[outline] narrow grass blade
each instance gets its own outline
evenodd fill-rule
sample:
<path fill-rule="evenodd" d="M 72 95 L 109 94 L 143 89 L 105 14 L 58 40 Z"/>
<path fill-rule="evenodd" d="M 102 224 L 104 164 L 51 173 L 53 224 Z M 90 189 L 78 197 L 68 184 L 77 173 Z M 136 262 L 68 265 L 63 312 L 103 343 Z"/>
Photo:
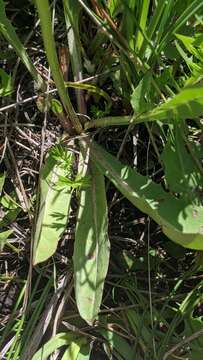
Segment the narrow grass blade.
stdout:
<path fill-rule="evenodd" d="M 145 30 L 148 14 L 150 2 L 149 0 L 143 0 L 142 3 L 141 12 L 140 16 L 139 27 L 143 30 L 141 31 L 145 31 Z M 136 47 L 138 51 L 139 51 L 142 45 L 144 39 L 142 34 L 139 30 L 136 41 Z"/>
<path fill-rule="evenodd" d="M 17 35 L 15 30 L 8 18 L 7 18 L 5 10 L 5 2 L 2 0 L 0 0 L 0 31 L 4 37 L 5 37 L 8 42 L 15 50 L 15 51 L 30 73 L 35 81 L 38 88 L 38 89 L 45 90 L 45 85 L 43 80 L 37 71 L 21 42 Z"/>
<path fill-rule="evenodd" d="M 66 227 L 70 206 L 71 196 L 71 187 L 66 184 L 60 185 L 60 177 L 66 177 L 67 173 L 67 170 L 63 163 L 55 159 L 51 152 L 40 172 L 40 199 L 39 210 L 36 223 L 36 228 L 34 236 L 34 255 L 33 261 L 34 265 L 44 261 L 54 254 L 59 240 Z"/>
<path fill-rule="evenodd" d="M 2 348 L 3 344 L 5 344 L 5 343 L 8 338 L 13 332 L 13 330 L 15 334 L 15 327 L 16 327 L 19 320 L 20 319 L 16 318 L 16 313 L 21 310 L 19 309 L 22 307 L 23 299 L 25 293 L 26 283 L 20 290 L 20 292 L 17 299 L 14 307 L 9 317 L 9 321 L 8 321 L 0 338 L 0 359 L 3 359 Z"/>
<path fill-rule="evenodd" d="M 101 303 L 105 277 L 107 273 L 109 261 L 109 247 L 108 232 L 107 209 L 105 189 L 104 178 L 95 165 L 91 163 L 91 186 L 82 191 L 80 201 L 78 217 L 76 231 L 76 235 L 74 251 L 74 263 L 75 285 L 76 300 L 80 315 L 89 323 L 93 323 L 98 313 Z"/>
<path fill-rule="evenodd" d="M 0 174 L 0 195 L 1 195 L 3 188 L 6 176 L 6 173 L 2 173 L 4 174 Z"/>
<path fill-rule="evenodd" d="M 201 0 L 194 0 L 196 1 L 192 1 L 190 5 L 187 7 L 186 8 L 181 15 L 170 28 L 168 31 L 168 29 L 159 46 L 158 52 L 160 53 L 167 45 L 170 40 L 171 36 L 177 32 L 183 24 L 187 22 L 188 19 L 192 17 L 195 13 L 197 13 L 199 9 L 203 6 L 203 1 Z"/>
<path fill-rule="evenodd" d="M 181 199 L 177 199 L 169 193 L 165 192 L 161 185 L 155 183 L 147 177 L 141 175 L 134 170 L 122 164 L 114 157 L 108 153 L 94 142 L 92 145 L 91 158 L 97 165 L 103 174 L 105 174 L 114 184 L 128 200 L 142 211 L 150 216 L 160 225 L 163 232 L 172 240 L 185 247 L 201 250 L 203 249 L 203 227 L 202 223 L 203 213 L 203 208 L 200 206 L 191 204 Z"/>
<path fill-rule="evenodd" d="M 166 3 L 161 0 L 159 0 L 157 5 L 155 9 L 147 30 L 147 36 L 150 41 L 153 38 L 155 31 L 160 23 L 161 23 L 160 20 L 166 6 Z M 147 42 L 144 38 L 143 43 L 140 52 L 142 54 L 144 54 L 146 50 L 147 46 Z M 158 32 L 159 34 L 159 31 Z"/>

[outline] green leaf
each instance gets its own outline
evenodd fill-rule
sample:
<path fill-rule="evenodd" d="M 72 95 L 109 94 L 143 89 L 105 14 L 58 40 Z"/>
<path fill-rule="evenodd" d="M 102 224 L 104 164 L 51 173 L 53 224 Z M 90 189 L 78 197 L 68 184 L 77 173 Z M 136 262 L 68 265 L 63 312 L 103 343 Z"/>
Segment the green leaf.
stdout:
<path fill-rule="evenodd" d="M 67 223 L 70 208 L 71 194 L 71 187 L 67 185 L 59 186 L 60 180 L 60 176 L 67 176 L 67 171 L 66 164 L 56 160 L 51 152 L 45 162 L 40 174 L 39 186 L 40 196 L 39 210 L 36 223 L 36 228 L 34 236 L 34 251 L 33 262 L 36 264 L 46 260 L 54 254 L 60 237 L 64 231 Z"/>
<path fill-rule="evenodd" d="M 88 343 L 86 344 L 81 346 L 80 350 L 77 357 L 77 360 L 89 360 L 90 358 L 91 351 L 91 347 L 90 343 Z"/>
<path fill-rule="evenodd" d="M 5 193 L 2 197 L 0 201 L 0 202 L 6 209 L 13 210 L 17 208 L 19 208 L 19 206 L 17 202 L 16 201 L 16 197 L 14 192 L 13 192 L 9 194 Z"/>
<path fill-rule="evenodd" d="M 190 201 L 196 200 L 200 201 L 201 199 L 198 200 L 199 196 L 198 189 L 201 189 L 202 183 L 202 177 L 199 170 L 189 152 L 188 152 L 182 136 L 181 135 L 181 129 L 177 129 L 174 131 L 174 135 L 170 135 L 168 139 L 167 143 L 162 154 L 162 158 L 165 166 L 165 176 L 168 187 L 171 192 L 178 193 L 183 196 Z M 201 153 L 202 157 L 203 157 L 203 152 Z"/>
<path fill-rule="evenodd" d="M 197 317 L 189 316 L 191 317 L 187 317 L 184 322 L 185 324 L 184 332 L 183 336 L 187 338 L 203 329 L 203 321 L 202 316 Z M 203 346 L 203 338 L 202 334 L 192 341 L 190 345 L 192 350 L 192 353 L 196 351 L 199 356 L 197 359 L 201 360 L 200 354 L 200 350 L 202 354 Z M 198 347 L 199 349 L 199 351 L 198 352 Z M 200 299 L 201 301 L 203 300 L 201 299 Z"/>
<path fill-rule="evenodd" d="M 40 21 L 41 31 L 45 49 L 46 56 L 50 66 L 51 71 L 61 102 L 63 105 L 67 115 L 69 116 L 70 120 L 74 127 L 77 132 L 78 133 L 82 132 L 82 127 L 76 114 L 73 107 L 68 94 L 65 88 L 64 80 L 61 72 L 57 55 L 55 42 L 53 33 L 52 28 L 52 21 L 49 0 L 35 0 L 35 4 L 37 9 Z"/>
<path fill-rule="evenodd" d="M 147 347 L 151 342 L 152 334 L 150 331 L 150 325 L 148 322 L 147 316 L 141 315 L 135 310 L 131 309 L 130 309 L 126 311 L 126 315 L 128 319 L 129 323 L 132 328 L 135 337 L 136 335 L 140 340 L 140 342 L 144 342 Z"/>
<path fill-rule="evenodd" d="M 181 47 L 176 41 L 175 43 L 176 47 L 181 57 L 183 58 L 191 72 L 195 71 L 198 72 L 201 70 L 201 67 L 193 61 L 192 57 L 188 57 L 184 50 Z"/>
<path fill-rule="evenodd" d="M 87 341 L 85 337 L 83 337 L 71 342 L 70 345 L 66 351 L 65 351 L 61 360 L 77 360 L 82 344 L 86 343 L 86 341 Z"/>
<path fill-rule="evenodd" d="M 3 188 L 6 176 L 6 173 L 2 173 L 4 174 L 0 174 L 0 195 L 1 195 Z"/>
<path fill-rule="evenodd" d="M 107 210 L 104 178 L 97 168 L 95 164 L 91 163 L 90 166 L 91 182 L 91 186 L 81 191 L 81 195 L 76 230 L 76 235 L 73 260 L 74 260 L 75 287 L 76 299 L 80 315 L 88 322 L 92 324 L 98 314 L 102 298 L 104 283 L 108 268 L 109 260 L 109 248 Z"/>
<path fill-rule="evenodd" d="M 196 34 L 196 36 L 194 38 L 179 34 L 176 34 L 176 37 L 183 43 L 185 47 L 189 52 L 191 54 L 201 61 L 203 60 L 203 49 L 202 42 L 203 38 L 202 34 Z"/>
<path fill-rule="evenodd" d="M 36 69 L 28 55 L 25 49 L 17 35 L 15 29 L 12 25 L 8 18 L 7 19 L 5 8 L 5 2 L 2 0 L 0 0 L 0 33 L 5 37 L 9 44 L 13 47 L 15 51 L 30 73 L 36 82 L 37 87 L 42 90 L 46 89 L 45 85 L 43 80 Z"/>
<path fill-rule="evenodd" d="M 135 98 L 132 97 L 131 103 L 134 108 L 135 114 L 134 116 L 127 116 L 105 117 L 100 119 L 96 119 L 89 122 L 85 125 L 85 129 L 95 128 L 99 127 L 114 126 L 123 125 L 127 126 L 130 124 L 136 124 L 155 120 L 159 120 L 163 122 L 169 123 L 173 123 L 175 121 L 173 119 L 179 120 L 180 119 L 193 119 L 198 117 L 203 114 L 203 86 L 199 85 L 196 85 L 192 87 L 187 87 L 183 89 L 175 96 L 159 106 L 150 111 L 145 113 L 138 116 L 136 112 L 141 108 L 143 108 L 143 101 L 141 101 L 138 92 L 139 88 L 135 88 L 137 92 Z M 141 87 L 141 83 L 137 86 Z"/>
<path fill-rule="evenodd" d="M 172 240 L 185 247 L 202 250 L 203 248 L 203 207 L 189 203 L 182 199 L 177 199 L 169 193 L 165 192 L 161 185 L 155 183 L 147 177 L 141 175 L 137 172 L 129 167 L 124 165 L 119 161 L 95 143 L 92 143 L 92 150 L 91 155 L 92 159 L 97 165 L 103 174 L 105 174 L 129 201 L 142 211 L 150 216 L 160 225 L 163 232 Z"/>
<path fill-rule="evenodd" d="M 0 96 L 9 96 L 11 94 L 13 90 L 12 79 L 11 75 L 9 75 L 2 69 L 0 69 Z"/>
<path fill-rule="evenodd" d="M 113 359 L 118 359 L 133 360 L 136 358 L 135 353 L 132 349 L 131 347 L 125 339 L 117 334 L 112 330 L 108 328 L 108 323 L 105 330 L 100 330 L 100 332 L 105 339 L 106 339 L 108 343 L 108 349 L 106 345 L 105 344 L 106 350 L 106 352 L 113 355 Z"/>
<path fill-rule="evenodd" d="M 51 109 L 54 113 L 54 114 L 58 115 L 56 114 L 61 114 L 63 112 L 63 108 L 61 102 L 56 99 L 51 99 L 50 103 L 51 105 Z"/>
<path fill-rule="evenodd" d="M 139 26 L 144 33 L 146 25 L 146 24 L 148 16 L 149 7 L 150 5 L 150 1 L 148 0 L 143 0 L 141 4 L 142 4 L 141 13 L 140 15 Z M 140 50 L 141 47 L 144 39 L 142 34 L 139 30 L 138 32 L 136 42 L 136 46 L 137 50 Z"/>
<path fill-rule="evenodd" d="M 3 219 L 0 220 L 0 228 L 3 227 L 5 227 L 11 224 L 17 217 L 21 210 L 20 208 L 17 208 L 13 209 L 6 211 L 5 216 L 4 214 Z"/>
<path fill-rule="evenodd" d="M 149 71 L 142 79 L 134 90 L 131 97 L 131 104 L 136 114 L 139 113 L 145 112 L 150 109 L 149 108 L 150 104 L 146 102 L 146 94 L 149 93 L 151 85 L 151 74 Z"/>
<path fill-rule="evenodd" d="M 202 115 L 203 111 L 203 87 L 200 85 L 196 85 L 196 86 L 184 88 L 180 93 L 176 95 L 171 99 L 167 101 L 163 104 L 151 111 L 139 117 L 137 122 L 143 121 L 160 120 L 166 120 L 170 122 L 171 119 L 192 119 Z"/>
<path fill-rule="evenodd" d="M 7 238 L 12 234 L 13 230 L 8 230 L 6 231 L 0 232 L 0 251 L 3 251 L 3 249 L 7 241 Z"/>
<path fill-rule="evenodd" d="M 78 337 L 74 334 L 70 333 L 59 333 L 48 341 L 44 346 L 42 346 L 32 358 L 32 360 L 44 360 L 56 350 L 61 347 L 66 345 L 67 346 Z"/>

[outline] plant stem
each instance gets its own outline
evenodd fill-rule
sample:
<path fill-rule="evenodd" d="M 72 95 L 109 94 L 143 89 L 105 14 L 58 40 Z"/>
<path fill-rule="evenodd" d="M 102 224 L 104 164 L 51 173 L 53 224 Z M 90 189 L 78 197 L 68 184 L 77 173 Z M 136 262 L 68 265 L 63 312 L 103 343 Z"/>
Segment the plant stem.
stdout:
<path fill-rule="evenodd" d="M 52 75 L 60 97 L 66 112 L 76 132 L 80 134 L 83 130 L 79 120 L 74 110 L 69 97 L 66 91 L 62 73 L 61 72 L 58 60 L 55 43 L 53 34 L 52 30 L 50 9 L 49 8 L 49 0 L 37 0 L 35 1 L 39 16 L 43 40 L 47 58 L 51 69 Z"/>

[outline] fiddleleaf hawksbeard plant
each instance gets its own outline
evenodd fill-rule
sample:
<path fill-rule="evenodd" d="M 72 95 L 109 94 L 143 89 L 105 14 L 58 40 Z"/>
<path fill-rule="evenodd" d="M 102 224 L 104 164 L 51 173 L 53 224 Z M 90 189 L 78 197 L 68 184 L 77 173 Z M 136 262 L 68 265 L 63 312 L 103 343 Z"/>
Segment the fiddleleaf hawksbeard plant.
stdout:
<path fill-rule="evenodd" d="M 76 186 L 80 194 L 75 239 L 74 256 L 73 254 L 75 290 L 77 305 L 81 316 L 89 323 L 93 323 L 97 316 L 100 308 L 105 278 L 108 270 L 110 246 L 108 236 L 107 205 L 104 180 L 106 176 L 131 203 L 154 220 L 171 240 L 190 249 L 203 250 L 203 204 L 198 192 L 203 181 L 202 154 L 198 146 L 194 146 L 183 137 L 187 118 L 196 119 L 203 114 L 203 87 L 198 84 L 185 86 L 181 89 L 177 85 L 176 94 L 171 91 L 169 100 L 157 106 L 147 101 L 151 86 L 158 87 L 146 61 L 153 61 L 180 28 L 185 21 L 201 7 L 199 1 L 194 1 L 174 23 L 167 35 L 161 25 L 160 32 L 156 32 L 158 21 L 167 21 L 168 4 L 159 1 L 151 21 L 147 29 L 147 18 L 150 10 L 149 1 L 143 1 L 139 15 L 137 37 L 134 36 L 135 28 L 135 20 L 131 21 L 125 40 L 116 32 L 111 22 L 107 23 L 91 11 L 87 12 L 114 40 L 121 54 L 121 60 L 126 58 L 126 54 L 130 54 L 126 74 L 134 90 L 130 101 L 135 113 L 131 116 L 107 117 L 88 121 L 83 127 L 70 101 L 59 65 L 52 31 L 50 10 L 48 0 L 34 0 L 39 15 L 45 51 L 53 79 L 66 115 L 74 128 L 75 134 L 84 136 L 80 142 L 80 154 L 78 175 L 83 181 L 81 186 L 77 186 L 77 177 L 72 176 L 72 166 L 75 156 L 64 147 L 61 155 L 51 151 L 46 159 L 39 176 L 40 189 L 39 198 L 39 210 L 36 223 L 33 261 L 35 265 L 46 260 L 53 255 L 61 235 L 65 229 L 68 220 L 72 191 Z M 151 180 L 148 176 L 141 176 L 138 171 L 125 165 L 90 138 L 86 131 L 92 128 L 123 125 L 132 126 L 136 124 L 158 122 L 160 126 L 165 125 L 169 128 L 165 147 L 160 160 L 164 166 L 167 189 Z M 1 32 L 12 45 L 32 76 L 41 85 L 41 80 L 22 47 L 5 15 L 4 2 L 0 1 L 2 11 L 1 18 Z M 72 25 L 72 10 L 76 5 L 75 1 L 67 0 L 64 4 L 66 23 Z M 73 72 L 79 71 L 81 64 L 80 44 L 77 51 L 73 51 L 78 66 L 72 67 Z M 68 37 L 68 42 L 78 41 L 78 26 L 74 26 Z M 109 12 L 113 15 L 119 9 L 118 2 L 109 2 Z M 152 45 L 152 38 L 160 44 L 155 54 Z M 77 8 L 81 4 L 86 9 L 84 1 L 77 1 Z M 174 170 L 174 185 L 169 176 Z M 77 9 L 75 21 L 79 22 L 79 13 Z M 123 29 L 126 29 L 125 16 L 123 15 Z M 180 164 L 178 174 L 174 162 Z M 198 66 L 198 77 L 202 72 Z M 8 28 L 7 35 L 4 27 Z M 147 86 L 143 85 L 147 80 Z M 135 57 L 134 48 L 137 52 Z"/>

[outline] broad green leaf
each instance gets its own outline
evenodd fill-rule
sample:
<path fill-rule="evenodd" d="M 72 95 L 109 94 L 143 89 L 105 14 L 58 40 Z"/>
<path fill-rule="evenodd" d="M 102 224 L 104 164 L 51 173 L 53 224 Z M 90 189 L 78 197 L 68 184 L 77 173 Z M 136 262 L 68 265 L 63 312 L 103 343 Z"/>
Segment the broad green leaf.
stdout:
<path fill-rule="evenodd" d="M 5 230 L 7 231 L 0 232 L 0 251 L 3 251 L 4 245 L 6 244 L 7 240 L 8 237 L 12 234 L 13 230 Z"/>
<path fill-rule="evenodd" d="M 80 350 L 77 357 L 77 360 L 89 360 L 90 358 L 91 350 L 92 348 L 90 343 L 88 343 L 86 344 L 81 346 Z"/>
<path fill-rule="evenodd" d="M 83 337 L 71 342 L 67 350 L 65 351 L 61 360 L 76 360 L 78 359 L 78 355 L 80 351 L 82 344 L 85 344 L 87 340 L 85 339 L 87 338 Z"/>
<path fill-rule="evenodd" d="M 150 93 L 149 92 L 151 87 L 151 74 L 149 71 L 142 79 L 134 90 L 131 97 L 131 104 L 136 114 L 142 113 L 147 111 L 148 110 L 149 110 L 150 105 L 151 104 L 147 103 L 146 95 Z"/>
<path fill-rule="evenodd" d="M 203 112 L 203 87 L 200 85 L 195 85 L 197 86 L 185 88 L 178 94 L 161 105 L 150 111 L 135 118 L 132 122 L 136 124 L 141 122 L 145 122 L 149 121 L 158 120 L 168 123 L 173 122 L 173 119 L 183 119 L 181 120 L 187 119 L 191 119 L 199 117 Z M 123 124 L 125 125 L 127 118 L 127 116 Z"/>
<path fill-rule="evenodd" d="M 193 87 L 188 87 L 181 90 L 179 94 L 176 95 L 171 99 L 167 101 L 153 110 L 143 115 L 138 118 L 138 122 L 142 121 L 161 120 L 166 120 L 170 122 L 171 119 L 192 119 L 202 115 L 203 111 L 203 88 L 201 85 L 197 85 Z"/>
<path fill-rule="evenodd" d="M 52 152 L 51 152 L 45 162 L 40 173 L 39 186 L 39 206 L 34 237 L 34 250 L 33 263 L 36 264 L 46 260 L 54 254 L 60 237 L 64 231 L 67 223 L 70 208 L 71 194 L 71 187 L 65 184 L 60 185 L 60 176 L 67 177 L 67 168 L 64 163 L 64 161 L 57 160 Z"/>
<path fill-rule="evenodd" d="M 67 346 L 78 337 L 74 334 L 70 333 L 59 333 L 48 341 L 48 342 L 39 349 L 32 358 L 32 360 L 44 360 L 56 350 L 61 347 L 63 346 Z"/>
<path fill-rule="evenodd" d="M 101 303 L 105 278 L 107 273 L 109 261 L 109 248 L 107 210 L 104 178 L 97 168 L 95 164 L 90 163 L 91 186 L 81 191 L 81 195 L 76 230 L 76 234 L 73 259 L 74 261 L 75 291 L 77 304 L 81 317 L 85 319 L 87 322 L 92 324 L 98 314 Z"/>
<path fill-rule="evenodd" d="M 12 79 L 11 75 L 9 75 L 2 69 L 0 69 L 0 96 L 7 96 L 11 94 L 13 90 Z"/>
<path fill-rule="evenodd" d="M 92 150 L 91 155 L 92 159 L 97 165 L 102 173 L 108 177 L 121 192 L 124 196 L 143 212 L 150 216 L 160 225 L 163 232 L 172 240 L 187 248 L 202 250 L 203 248 L 203 207 L 189 203 L 182 199 L 177 199 L 169 193 L 165 192 L 161 185 L 155 183 L 147 177 L 141 175 L 137 172 L 129 167 L 124 165 L 119 161 L 95 143 L 92 143 Z"/>
<path fill-rule="evenodd" d="M 202 177 L 198 168 L 191 155 L 187 150 L 185 143 L 181 134 L 181 129 L 177 128 L 169 138 L 162 154 L 162 158 L 165 166 L 165 176 L 168 187 L 171 192 L 178 193 L 185 198 L 188 202 L 197 201 L 201 201 L 200 195 L 200 191 L 202 186 Z M 203 152 L 200 144 L 199 148 L 202 159 L 203 157 Z M 197 145 L 191 144 L 192 147 L 197 150 Z M 200 154 L 197 154 L 198 158 Z"/>

